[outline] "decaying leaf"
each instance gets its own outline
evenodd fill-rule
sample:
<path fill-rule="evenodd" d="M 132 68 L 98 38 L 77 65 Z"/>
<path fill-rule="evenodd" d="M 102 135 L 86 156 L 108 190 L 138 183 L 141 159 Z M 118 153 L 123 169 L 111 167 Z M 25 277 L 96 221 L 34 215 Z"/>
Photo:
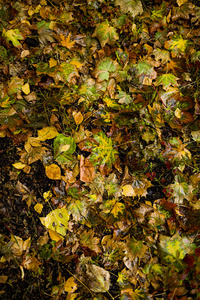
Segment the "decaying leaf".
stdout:
<path fill-rule="evenodd" d="M 110 285 L 110 276 L 109 272 L 102 268 L 93 264 L 86 264 L 86 275 L 88 276 L 87 280 L 88 280 L 89 287 L 93 292 L 98 293 L 102 292 L 104 293 L 108 291 L 109 291 Z"/>

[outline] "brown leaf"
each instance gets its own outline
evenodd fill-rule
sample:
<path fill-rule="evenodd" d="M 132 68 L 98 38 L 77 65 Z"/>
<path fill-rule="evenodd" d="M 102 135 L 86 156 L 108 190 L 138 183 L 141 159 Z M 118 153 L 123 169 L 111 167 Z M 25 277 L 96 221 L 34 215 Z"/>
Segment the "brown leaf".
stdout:
<path fill-rule="evenodd" d="M 88 158 L 84 158 L 83 154 L 82 156 L 81 154 L 80 163 L 80 180 L 86 183 L 87 181 L 87 183 L 92 182 L 95 177 L 95 171 L 94 167 Z"/>

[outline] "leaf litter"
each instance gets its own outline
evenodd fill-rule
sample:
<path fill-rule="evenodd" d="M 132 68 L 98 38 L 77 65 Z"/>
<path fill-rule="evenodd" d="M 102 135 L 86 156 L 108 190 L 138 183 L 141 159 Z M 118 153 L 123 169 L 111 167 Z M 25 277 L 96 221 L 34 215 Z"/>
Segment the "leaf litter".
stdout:
<path fill-rule="evenodd" d="M 0 198 L 1 229 L 0 238 L 1 296 L 5 299 L 163 299 L 200 299 L 199 270 L 199 208 L 199 75 L 199 10 L 198 1 L 160 1 L 154 2 L 135 0 L 100 1 L 42 1 L 0 2 L 0 32 L 1 36 L 0 57 L 1 94 L 0 107 Z"/>

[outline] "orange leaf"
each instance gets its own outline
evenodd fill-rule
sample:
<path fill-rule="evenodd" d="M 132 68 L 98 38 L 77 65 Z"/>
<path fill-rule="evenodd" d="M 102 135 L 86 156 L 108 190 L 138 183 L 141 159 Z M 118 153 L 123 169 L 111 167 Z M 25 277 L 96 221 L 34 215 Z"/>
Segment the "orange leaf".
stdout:
<path fill-rule="evenodd" d="M 61 178 L 61 171 L 58 165 L 54 164 L 52 164 L 48 166 L 45 166 L 45 171 L 46 175 L 49 179 L 56 180 L 60 180 Z"/>

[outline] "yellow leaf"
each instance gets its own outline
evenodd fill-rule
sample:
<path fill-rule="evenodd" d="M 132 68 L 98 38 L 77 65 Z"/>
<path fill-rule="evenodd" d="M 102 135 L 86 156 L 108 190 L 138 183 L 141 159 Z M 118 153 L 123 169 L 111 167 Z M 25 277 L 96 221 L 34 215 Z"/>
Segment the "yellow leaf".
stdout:
<path fill-rule="evenodd" d="M 12 164 L 16 169 L 22 169 L 27 165 L 22 163 L 22 162 L 19 162 Z"/>
<path fill-rule="evenodd" d="M 60 209 L 56 209 L 52 211 L 45 217 L 41 217 L 40 220 L 45 227 L 49 230 L 53 231 L 60 235 L 65 236 L 67 231 L 68 227 L 69 214 L 66 208 L 62 208 Z M 50 234 L 54 235 L 53 234 L 52 231 Z"/>
<path fill-rule="evenodd" d="M 71 34 L 70 32 L 68 36 L 65 36 L 61 34 L 60 36 L 61 40 L 60 42 L 63 47 L 68 47 L 66 48 L 70 49 L 74 46 L 75 42 L 76 41 L 70 41 L 71 35 Z"/>
<path fill-rule="evenodd" d="M 74 277 L 69 277 L 71 278 L 68 278 L 64 285 L 64 288 L 65 292 L 73 293 L 77 288 L 77 285 L 74 279 Z"/>
<path fill-rule="evenodd" d="M 40 214 L 42 212 L 43 206 L 42 204 L 38 203 L 34 206 L 35 211 L 39 213 Z"/>
<path fill-rule="evenodd" d="M 22 86 L 22 90 L 27 96 L 30 92 L 30 88 L 29 83 L 27 83 Z"/>
<path fill-rule="evenodd" d="M 52 195 L 51 191 L 48 191 L 43 193 L 43 197 L 45 201 L 45 202 L 49 201 L 52 196 Z"/>
<path fill-rule="evenodd" d="M 55 231 L 48 229 L 49 235 L 52 240 L 57 242 L 63 239 L 63 237 Z"/>
<path fill-rule="evenodd" d="M 39 130 L 38 131 L 38 138 L 42 141 L 44 141 L 48 139 L 52 139 L 56 137 L 59 134 L 56 128 L 52 126 L 50 127 L 44 127 L 43 129 Z"/>
<path fill-rule="evenodd" d="M 116 202 L 112 210 L 111 209 L 111 213 L 115 216 L 113 217 L 117 217 L 119 213 L 123 214 L 123 212 L 125 209 L 125 208 L 124 204 L 120 203 L 121 202 Z"/>
<path fill-rule="evenodd" d="M 189 0 L 178 0 L 176 1 L 179 7 L 188 1 Z"/>
<path fill-rule="evenodd" d="M 122 187 L 122 194 L 125 196 L 130 196 L 135 197 L 136 195 L 134 190 L 132 186 L 130 185 L 126 185 Z"/>
<path fill-rule="evenodd" d="M 50 69 L 51 68 L 57 65 L 57 61 L 55 59 L 51 58 L 50 57 L 49 64 Z"/>
<path fill-rule="evenodd" d="M 79 62 L 80 61 L 73 59 L 75 60 L 70 61 L 70 64 L 74 65 L 77 69 L 78 69 L 83 66 L 83 64 Z"/>
<path fill-rule="evenodd" d="M 79 113 L 74 113 L 73 115 L 76 125 L 78 125 L 82 123 L 83 119 L 83 114 L 82 116 L 81 112 L 77 112 Z"/>
<path fill-rule="evenodd" d="M 60 180 L 61 178 L 61 171 L 59 166 L 55 164 L 52 164 L 48 166 L 45 166 L 45 171 L 46 175 L 49 179 L 56 180 Z"/>

